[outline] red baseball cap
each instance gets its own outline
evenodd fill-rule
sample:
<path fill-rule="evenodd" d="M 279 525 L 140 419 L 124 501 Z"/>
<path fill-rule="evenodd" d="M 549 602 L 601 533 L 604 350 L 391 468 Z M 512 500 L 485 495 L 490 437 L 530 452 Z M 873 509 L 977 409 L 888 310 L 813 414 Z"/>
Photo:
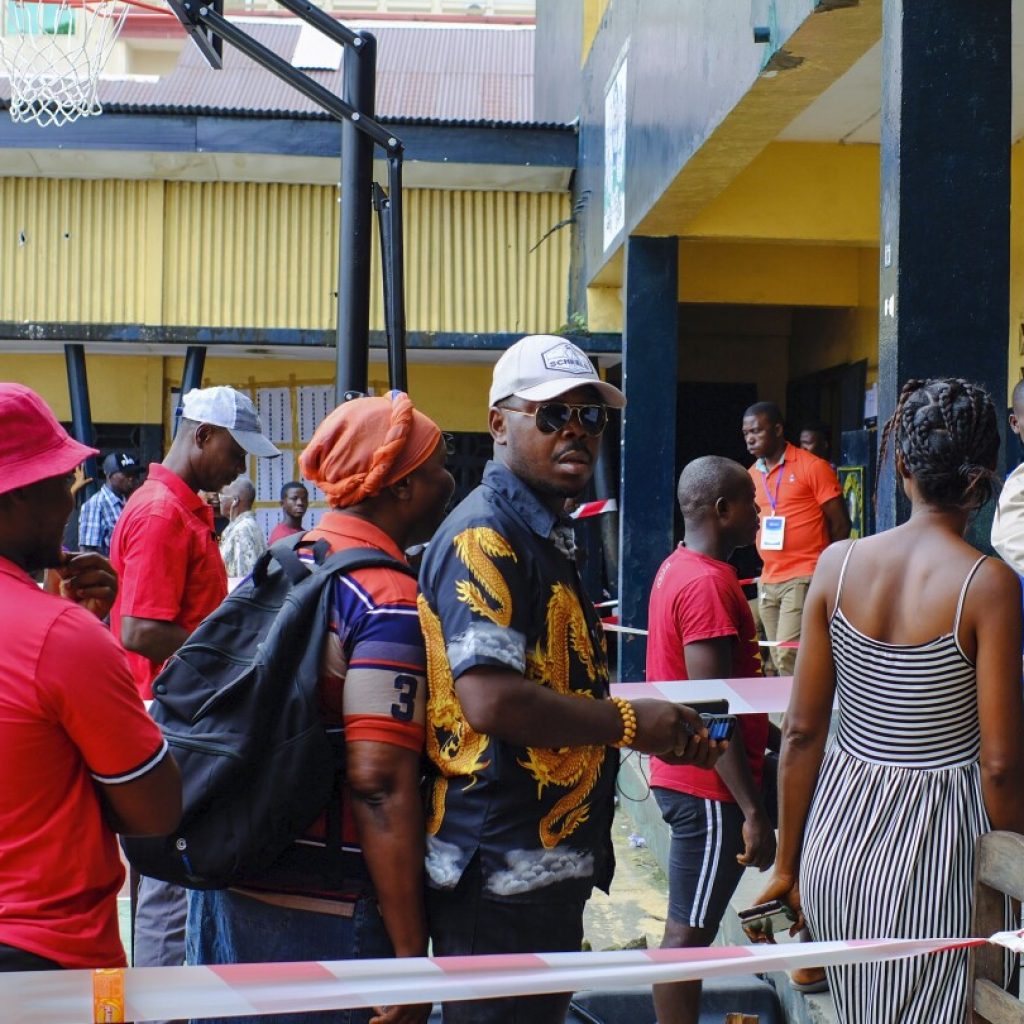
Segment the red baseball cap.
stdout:
<path fill-rule="evenodd" d="M 27 386 L 3 381 L 0 385 L 0 494 L 49 478 L 70 473 L 88 457 L 98 454 L 97 450 L 79 443 L 67 433 L 44 400 Z"/>

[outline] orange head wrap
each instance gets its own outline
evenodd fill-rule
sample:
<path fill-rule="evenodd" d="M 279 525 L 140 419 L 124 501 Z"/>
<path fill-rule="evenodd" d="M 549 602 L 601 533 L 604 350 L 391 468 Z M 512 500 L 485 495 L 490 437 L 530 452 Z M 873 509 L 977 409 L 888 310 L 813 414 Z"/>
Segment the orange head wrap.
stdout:
<path fill-rule="evenodd" d="M 324 491 L 332 508 L 346 508 L 378 494 L 422 465 L 433 452 L 441 436 L 439 428 L 425 415 L 415 410 L 409 397 L 404 392 L 392 391 L 388 397 L 365 397 L 351 400 L 339 406 L 322 421 L 298 461 L 303 477 Z"/>

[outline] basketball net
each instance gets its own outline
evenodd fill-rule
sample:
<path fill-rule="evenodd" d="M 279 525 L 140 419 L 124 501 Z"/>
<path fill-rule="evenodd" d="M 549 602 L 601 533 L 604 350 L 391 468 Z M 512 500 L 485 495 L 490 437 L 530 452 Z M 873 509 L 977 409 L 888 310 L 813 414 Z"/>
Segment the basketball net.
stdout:
<path fill-rule="evenodd" d="M 14 121 L 58 126 L 103 112 L 98 95 L 98 77 L 109 57 L 125 19 L 130 4 L 116 0 L 5 0 L 6 22 L 0 35 L 0 63 L 10 79 L 11 91 L 10 115 Z"/>

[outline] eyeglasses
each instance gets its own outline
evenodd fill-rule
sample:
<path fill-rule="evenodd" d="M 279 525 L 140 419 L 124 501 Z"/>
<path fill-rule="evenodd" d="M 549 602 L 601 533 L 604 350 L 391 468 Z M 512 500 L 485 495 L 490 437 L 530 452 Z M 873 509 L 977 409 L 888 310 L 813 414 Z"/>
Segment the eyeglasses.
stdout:
<path fill-rule="evenodd" d="M 595 437 L 602 435 L 608 421 L 607 407 L 599 404 L 571 405 L 559 402 L 540 404 L 535 411 L 527 411 L 501 406 L 503 411 L 534 417 L 538 428 L 542 433 L 549 434 L 564 430 L 570 423 L 574 414 L 580 427 L 588 436 Z"/>

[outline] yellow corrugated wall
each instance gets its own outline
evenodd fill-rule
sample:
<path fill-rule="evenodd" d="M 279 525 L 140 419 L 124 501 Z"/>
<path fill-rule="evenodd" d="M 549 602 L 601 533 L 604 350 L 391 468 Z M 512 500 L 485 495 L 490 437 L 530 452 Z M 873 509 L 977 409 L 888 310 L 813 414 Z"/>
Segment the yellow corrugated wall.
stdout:
<path fill-rule="evenodd" d="M 165 323 L 264 327 L 333 328 L 336 310 L 338 204 L 334 187 L 238 183 L 169 184 L 166 199 Z M 562 229 L 531 251 L 549 229 L 569 216 L 569 197 L 562 194 L 410 190 L 404 194 L 407 327 L 418 331 L 485 332 L 552 330 L 565 321 L 569 264 L 569 232 Z M 375 229 L 371 302 L 371 327 L 383 328 L 379 249 Z"/>
<path fill-rule="evenodd" d="M 152 183 L 140 181 L 105 181 L 0 178 L 0 319 L 23 321 L 141 322 L 145 319 L 148 248 L 154 233 L 150 231 Z M 159 267 L 159 245 L 154 258 Z"/>
<path fill-rule="evenodd" d="M 338 239 L 337 189 L 329 186 L 265 184 L 8 179 L 0 180 L 0 320 L 22 320 L 228 327 L 329 329 L 335 325 Z M 405 202 L 407 324 L 410 330 L 469 333 L 552 331 L 565 321 L 570 251 L 567 227 L 540 241 L 549 230 L 569 216 L 569 195 L 508 192 L 407 190 Z M 383 328 L 379 249 L 375 236 L 371 326 Z"/>
<path fill-rule="evenodd" d="M 163 323 L 175 325 L 326 328 L 333 300 L 330 268 L 337 264 L 337 190 L 325 186 L 211 182 L 166 184 L 164 291 Z"/>

